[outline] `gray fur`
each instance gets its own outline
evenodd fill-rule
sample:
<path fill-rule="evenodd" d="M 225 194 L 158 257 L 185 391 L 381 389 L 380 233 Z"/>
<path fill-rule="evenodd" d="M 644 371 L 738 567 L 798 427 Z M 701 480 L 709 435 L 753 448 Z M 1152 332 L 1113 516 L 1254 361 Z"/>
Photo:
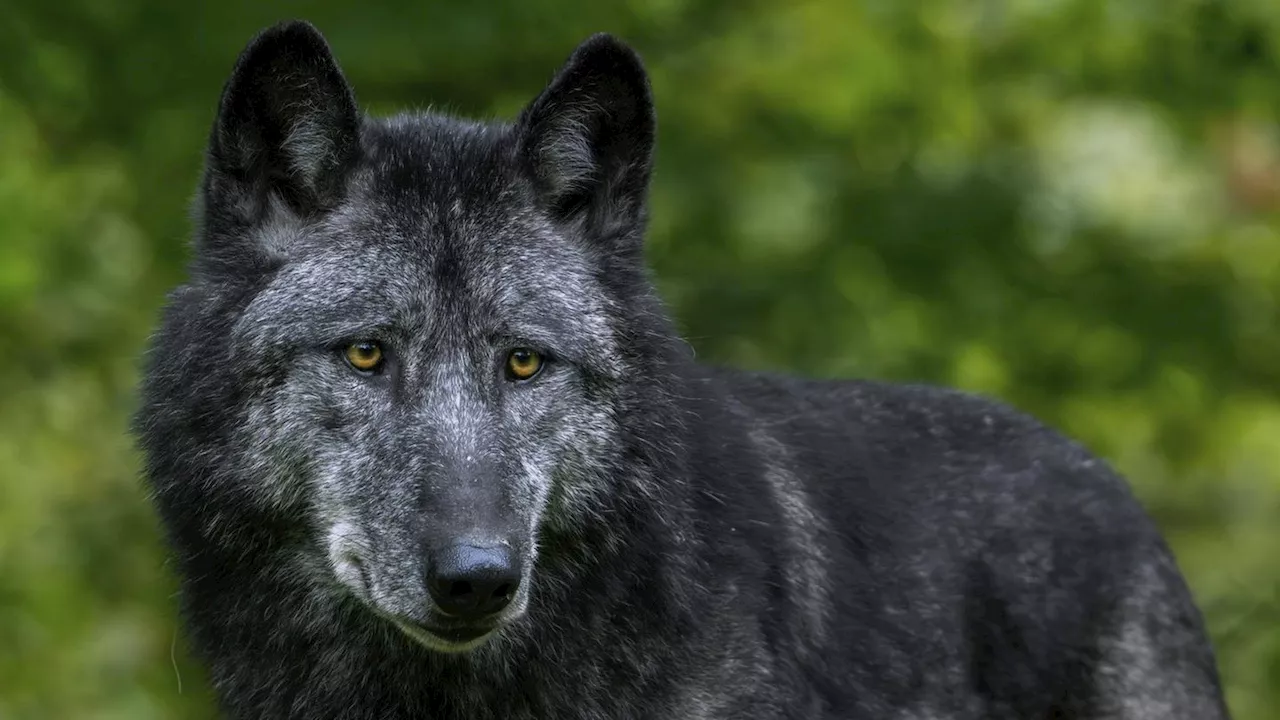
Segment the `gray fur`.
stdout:
<path fill-rule="evenodd" d="M 1158 531 L 1117 475 L 1078 445 L 1000 403 L 946 390 L 858 381 L 819 382 L 698 365 L 674 332 L 642 262 L 655 123 L 648 81 L 636 53 L 607 35 L 589 38 L 514 122 L 482 124 L 431 114 L 363 117 L 323 38 L 303 22 L 264 31 L 243 53 L 221 97 L 200 193 L 191 280 L 174 292 L 150 354 L 137 423 L 152 493 L 177 561 L 187 626 L 227 716 L 248 718 L 509 719 L 694 718 L 1204 720 L 1227 718 L 1214 660 L 1198 611 Z M 480 621 L 447 613 L 426 579 L 456 545 L 510 550 L 521 572 L 509 603 Z M 544 353 L 542 373 L 524 382 L 504 374 L 505 357 L 519 347 Z M 361 372 L 343 360 L 346 345 L 378 341 L 385 363 Z"/>

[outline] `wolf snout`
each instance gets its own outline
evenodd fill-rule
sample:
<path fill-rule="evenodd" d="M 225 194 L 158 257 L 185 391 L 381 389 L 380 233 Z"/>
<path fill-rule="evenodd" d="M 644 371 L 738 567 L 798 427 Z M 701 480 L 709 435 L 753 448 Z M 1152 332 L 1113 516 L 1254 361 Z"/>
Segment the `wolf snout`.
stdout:
<path fill-rule="evenodd" d="M 427 577 L 428 590 L 440 613 L 470 621 L 478 620 L 500 612 L 515 598 L 521 581 L 521 570 L 519 557 L 504 546 L 479 546 L 468 544 L 453 544 L 430 555 Z"/>

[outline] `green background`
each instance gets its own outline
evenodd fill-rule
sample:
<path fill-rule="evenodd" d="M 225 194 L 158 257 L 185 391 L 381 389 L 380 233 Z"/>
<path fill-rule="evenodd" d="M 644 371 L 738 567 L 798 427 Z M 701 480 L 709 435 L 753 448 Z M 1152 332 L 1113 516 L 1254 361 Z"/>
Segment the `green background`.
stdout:
<path fill-rule="evenodd" d="M 996 395 L 1057 425 L 1121 467 L 1164 529 L 1208 617 L 1234 712 L 1243 720 L 1280 717 L 1280 108 L 1280 4 L 1270 0 L 923 0 L 536 2 L 529 0 L 304 3 L 7 0 L 0 26 L 0 487 L 0 718 L 209 718 L 209 691 L 176 632 L 174 584 L 138 479 L 138 457 L 127 434 L 140 353 L 166 289 L 182 280 L 191 195 L 219 90 L 239 50 L 257 29 L 284 17 L 305 16 L 326 32 L 364 107 L 375 113 L 425 107 L 508 118 L 537 92 L 579 40 L 598 29 L 616 32 L 640 49 L 652 71 L 660 124 L 650 252 L 663 291 L 701 357 L 746 367 L 938 382 Z"/>

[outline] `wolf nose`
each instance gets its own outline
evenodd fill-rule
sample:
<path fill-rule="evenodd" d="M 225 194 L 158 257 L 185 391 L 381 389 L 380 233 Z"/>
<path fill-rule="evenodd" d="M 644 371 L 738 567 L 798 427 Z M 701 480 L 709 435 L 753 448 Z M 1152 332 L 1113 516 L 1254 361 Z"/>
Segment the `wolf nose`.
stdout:
<path fill-rule="evenodd" d="M 502 547 L 481 547 L 459 544 L 444 549 L 437 553 L 430 565 L 427 581 L 429 591 L 438 608 L 444 613 L 470 620 L 475 620 L 496 613 L 506 607 L 515 595 L 521 579 L 520 568 L 512 553 Z"/>

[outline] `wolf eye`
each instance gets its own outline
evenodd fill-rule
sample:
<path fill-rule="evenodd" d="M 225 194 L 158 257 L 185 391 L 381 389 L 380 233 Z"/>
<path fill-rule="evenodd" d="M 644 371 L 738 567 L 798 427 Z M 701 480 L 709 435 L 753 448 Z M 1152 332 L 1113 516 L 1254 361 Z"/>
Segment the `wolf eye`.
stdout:
<path fill-rule="evenodd" d="M 509 352 L 506 363 L 506 372 L 508 379 L 515 381 L 523 381 L 531 379 L 541 371 L 544 363 L 544 359 L 541 354 L 533 350 L 525 348 L 520 348 Z"/>
<path fill-rule="evenodd" d="M 353 368 L 362 372 L 374 372 L 383 364 L 383 351 L 377 343 L 369 341 L 360 341 L 347 346 L 344 353 L 347 361 Z"/>

